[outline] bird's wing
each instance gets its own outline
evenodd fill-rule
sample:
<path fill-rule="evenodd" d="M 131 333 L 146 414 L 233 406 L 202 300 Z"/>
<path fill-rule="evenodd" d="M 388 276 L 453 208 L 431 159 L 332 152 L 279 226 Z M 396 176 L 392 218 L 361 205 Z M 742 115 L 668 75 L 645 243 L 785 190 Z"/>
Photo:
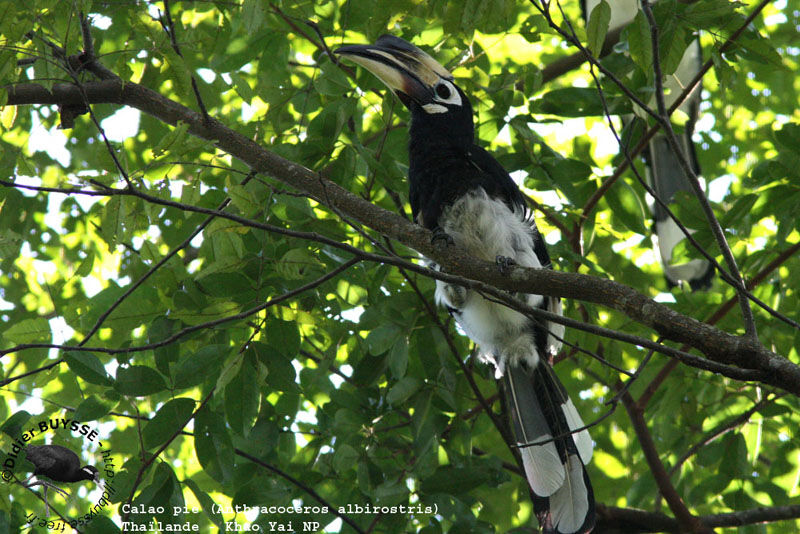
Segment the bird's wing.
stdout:
<path fill-rule="evenodd" d="M 478 184 L 485 189 L 490 197 L 503 199 L 511 210 L 516 213 L 527 214 L 527 207 L 524 197 L 516 184 L 507 172 L 494 157 L 481 147 L 474 144 L 469 150 L 468 156 L 471 163 L 482 172 Z"/>
<path fill-rule="evenodd" d="M 40 473 L 51 468 L 57 464 L 58 459 L 49 446 L 28 446 L 26 449 L 26 456 L 28 460 L 36 466 L 36 471 Z"/>

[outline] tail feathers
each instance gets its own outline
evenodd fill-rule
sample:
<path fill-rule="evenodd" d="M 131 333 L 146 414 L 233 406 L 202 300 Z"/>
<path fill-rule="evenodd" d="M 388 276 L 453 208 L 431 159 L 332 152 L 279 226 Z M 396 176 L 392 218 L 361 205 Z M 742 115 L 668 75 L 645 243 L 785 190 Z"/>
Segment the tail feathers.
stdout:
<path fill-rule="evenodd" d="M 535 497 L 534 505 L 543 534 L 569 534 L 574 533 L 587 534 L 593 530 L 595 523 L 595 504 L 592 487 L 587 472 L 579 458 L 574 455 L 569 455 L 567 461 L 568 476 L 563 487 L 550 497 Z"/>
<path fill-rule="evenodd" d="M 519 449 L 529 484 L 536 495 L 551 495 L 564 485 L 566 474 L 562 460 L 553 438 L 552 431 L 536 393 L 531 386 L 531 379 L 520 366 L 510 366 L 504 374 L 506 395 L 517 441 L 521 445 Z M 541 442 L 541 445 L 529 445 Z"/>
<path fill-rule="evenodd" d="M 503 388 L 507 405 L 512 417 L 514 432 L 529 485 L 535 496 L 534 505 L 543 531 L 555 534 L 574 534 L 591 532 L 595 519 L 593 490 L 584 466 L 592 456 L 592 442 L 587 430 L 579 430 L 584 424 L 551 367 L 542 360 L 533 370 L 524 365 L 510 365 L 503 376 Z"/>
<path fill-rule="evenodd" d="M 686 281 L 693 289 L 707 289 L 711 284 L 714 272 L 713 266 L 706 259 L 694 259 L 681 264 L 675 264 L 672 259 L 675 246 L 686 237 L 660 204 L 654 204 L 655 226 L 661 261 L 667 281 L 674 286 Z M 693 190 L 679 163 L 675 154 L 664 136 L 655 136 L 649 145 L 648 172 L 652 186 L 659 199 L 668 204 L 674 201 L 675 194 L 681 190 L 693 194 Z M 680 137 L 683 151 L 696 172 L 699 172 L 693 143 L 690 137 L 691 128 L 687 127 L 685 135 Z"/>

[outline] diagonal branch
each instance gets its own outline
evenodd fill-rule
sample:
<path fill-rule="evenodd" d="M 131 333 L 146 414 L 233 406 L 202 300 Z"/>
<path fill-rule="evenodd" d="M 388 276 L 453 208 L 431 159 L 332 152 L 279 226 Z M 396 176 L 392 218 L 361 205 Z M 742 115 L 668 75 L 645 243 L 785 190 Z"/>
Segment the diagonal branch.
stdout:
<path fill-rule="evenodd" d="M 675 533 L 680 532 L 680 526 L 677 520 L 659 512 L 651 512 L 629 508 L 621 508 L 599 504 L 598 509 L 598 520 L 596 532 Z M 788 506 L 763 507 L 733 512 L 700 516 L 700 522 L 709 527 L 737 527 L 762 523 L 784 521 L 800 518 L 800 505 L 790 505 Z M 791 530 L 791 526 L 787 525 L 786 533 Z"/>
<path fill-rule="evenodd" d="M 314 232 L 305 232 L 283 228 L 255 221 L 230 213 L 186 204 L 153 196 L 135 189 L 127 188 L 121 189 L 104 189 L 102 194 L 134 196 L 147 202 L 187 211 L 206 214 L 233 221 L 246 226 L 296 238 L 319 242 L 352 254 L 358 259 L 396 266 L 453 284 L 465 286 L 522 313 L 600 336 L 655 350 L 692 366 L 743 381 L 762 381 L 771 379 L 763 370 L 755 368 L 740 368 L 699 357 L 642 337 L 597 326 L 529 306 L 496 287 L 506 286 L 510 289 L 524 287 L 525 283 L 508 285 L 508 276 L 499 275 L 498 282 L 487 283 L 442 271 L 434 271 L 396 256 L 385 256 L 369 252 Z M 163 346 L 197 330 L 240 319 L 260 311 L 258 307 L 232 316 L 228 316 L 183 329 L 167 339 L 153 344 L 120 348 L 78 347 L 36 343 L 18 346 L 0 351 L 0 355 L 11 352 L 34 348 L 57 348 L 63 350 L 95 351 L 112 354 L 134 352 L 156 348 Z M 586 299 L 587 284 L 604 282 L 615 288 L 638 295 L 645 300 L 650 300 L 634 290 L 611 281 L 570 273 L 562 273 L 546 269 L 531 270 L 546 278 L 577 277 L 583 279 L 585 288 L 570 294 L 577 299 Z M 55 191 L 68 194 L 71 190 L 48 187 L 19 185 L 21 188 L 44 191 Z M 642 309 L 635 312 L 626 311 L 632 318 L 651 319 L 652 311 Z M 697 321 L 680 315 L 663 305 L 650 301 L 654 305 L 676 317 L 683 317 L 701 326 Z M 496 264 L 488 263 L 489 269 L 476 278 L 497 275 Z M 555 281 L 544 282 L 544 287 L 550 288 L 545 294 L 561 295 L 563 291 L 553 293 L 552 288 Z M 463 268 L 475 264 L 475 259 L 467 257 L 462 260 L 468 263 Z M 601 304 L 609 305 L 605 298 L 607 291 L 601 291 Z M 424 244 L 440 255 L 440 250 L 431 247 L 430 240 L 425 240 Z M 675 327 L 674 319 L 665 318 L 664 323 Z M 79 190 L 74 192 L 92 194 L 97 192 Z M 1 179 L 0 185 L 15 185 Z M 538 287 L 529 291 L 533 293 L 541 292 Z M 326 198 L 329 205 L 333 202 L 333 198 Z M 573 288 L 574 283 L 563 286 Z M 630 296 L 622 300 L 629 302 Z M 734 340 L 739 339 L 729 335 Z"/>
<path fill-rule="evenodd" d="M 621 399 L 628 413 L 635 432 L 648 465 L 662 494 L 679 523 L 682 531 L 686 532 L 705 533 L 711 532 L 709 528 L 702 525 L 698 518 L 690 512 L 670 480 L 666 469 L 658 454 L 655 443 L 644 418 L 644 413 L 637 405 L 628 392 L 623 392 Z"/>
<path fill-rule="evenodd" d="M 667 140 L 698 200 L 727 265 L 734 282 L 734 288 L 737 293 L 742 313 L 746 335 L 754 341 L 759 342 L 753 314 L 742 277 L 734 256 L 724 235 L 724 231 L 716 217 L 696 174 L 686 158 L 673 129 L 665 102 L 664 94 L 663 79 L 659 54 L 659 30 L 649 0 L 642 0 L 642 8 L 650 27 L 655 85 L 655 93 L 658 115 Z"/>
<path fill-rule="evenodd" d="M 629 287 L 612 281 L 579 274 L 515 267 L 506 274 L 500 273 L 494 263 L 477 260 L 455 245 L 444 250 L 432 244 L 430 232 L 353 194 L 309 169 L 281 157 L 212 118 L 205 120 L 202 115 L 139 84 L 117 80 L 86 83 L 79 88 L 72 84 L 55 84 L 51 91 L 38 84 L 23 84 L 7 87 L 9 105 L 36 104 L 83 103 L 85 97 L 91 103 L 112 103 L 132 106 L 168 124 L 187 123 L 190 134 L 216 142 L 218 147 L 247 164 L 255 171 L 269 175 L 305 193 L 310 197 L 429 257 L 449 272 L 471 281 L 471 286 L 491 294 L 502 294 L 497 289 L 571 298 L 600 304 L 621 312 L 634 320 L 651 328 L 667 339 L 687 343 L 718 363 L 754 370 L 770 384 L 794 392 L 800 392 L 800 368 L 749 339 L 731 335 L 676 312 L 666 305 L 658 303 Z M 196 208 L 200 212 L 224 217 L 255 227 L 254 221 L 230 214 Z M 144 194 L 146 200 L 173 205 L 171 201 Z M 445 278 L 446 274 L 419 268 L 428 276 Z M 131 189 L 115 190 L 115 194 L 131 194 Z"/>

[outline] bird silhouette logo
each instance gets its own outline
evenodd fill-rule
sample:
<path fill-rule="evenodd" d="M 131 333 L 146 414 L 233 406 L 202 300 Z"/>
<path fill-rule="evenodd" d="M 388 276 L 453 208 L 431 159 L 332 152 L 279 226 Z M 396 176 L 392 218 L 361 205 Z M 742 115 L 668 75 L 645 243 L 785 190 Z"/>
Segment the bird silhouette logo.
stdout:
<path fill-rule="evenodd" d="M 44 489 L 43 494 L 47 518 L 49 514 L 48 489 L 52 489 L 66 498 L 70 497 L 69 493 L 54 483 L 71 484 L 92 479 L 96 484 L 100 481 L 98 469 L 92 465 L 81 465 L 81 461 L 78 455 L 66 446 L 52 445 L 29 445 L 25 450 L 27 459 L 35 468 L 33 472 L 26 480 L 20 483 L 25 487 L 30 488 L 41 485 Z"/>

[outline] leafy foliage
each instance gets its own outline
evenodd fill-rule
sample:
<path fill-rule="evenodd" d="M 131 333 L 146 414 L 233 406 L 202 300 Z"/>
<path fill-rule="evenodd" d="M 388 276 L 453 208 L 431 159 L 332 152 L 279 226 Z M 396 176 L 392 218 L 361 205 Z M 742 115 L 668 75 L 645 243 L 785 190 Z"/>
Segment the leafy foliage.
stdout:
<path fill-rule="evenodd" d="M 470 344 L 433 305 L 433 282 L 424 276 L 376 262 L 358 261 L 315 235 L 368 251 L 415 258 L 415 252 L 374 233 L 273 178 L 254 174 L 245 165 L 193 135 L 186 123 L 170 126 L 153 116 L 105 102 L 76 117 L 74 127 L 58 130 L 65 111 L 52 104 L 0 108 L 0 350 L 4 350 L 0 448 L 6 453 L 28 425 L 53 418 L 75 419 L 100 429 L 102 446 L 65 431 L 47 436 L 102 464 L 101 450 L 110 450 L 116 466 L 110 503 L 82 532 L 118 532 L 122 521 L 196 524 L 205 533 L 229 520 L 243 524 L 317 521 L 326 532 L 523 532 L 535 522 L 524 477 L 482 402 L 503 421 L 491 371 L 469 358 Z M 586 65 L 545 80 L 546 66 L 573 52 L 557 29 L 572 31 L 597 56 L 609 26 L 607 9 L 596 7 L 585 30 L 576 2 L 551 7 L 556 29 L 532 3 L 491 0 L 371 3 L 360 0 L 130 3 L 126 2 L 32 0 L 0 6 L 0 85 L 96 81 L 65 59 L 84 50 L 80 13 L 87 13 L 97 57 L 111 71 L 221 122 L 291 161 L 298 162 L 376 205 L 408 216 L 406 184 L 406 111 L 371 75 L 335 62 L 327 52 L 344 42 L 364 43 L 388 31 L 423 46 L 448 66 L 476 106 L 478 136 L 545 210 L 536 214 L 557 268 L 614 279 L 731 333 L 744 333 L 739 309 L 714 315 L 736 292 L 718 278 L 711 292 L 695 293 L 667 287 L 651 247 L 646 194 L 629 170 L 587 211 L 602 182 L 623 162 L 604 115 L 631 112 L 630 100 L 609 77 L 601 77 L 599 92 Z M 800 127 L 796 4 L 776 2 L 746 26 L 747 7 L 725 0 L 661 1 L 656 8 L 664 73 L 671 73 L 696 30 L 713 67 L 704 78 L 702 112 L 695 136 L 710 197 L 745 280 L 757 280 L 752 294 L 785 316 L 797 318 L 800 264 L 796 252 L 800 211 Z M 678 364 L 656 353 L 629 388 L 633 398 L 649 400 L 641 408 L 669 479 L 692 513 L 700 516 L 788 505 L 798 499 L 798 397 L 756 383 L 742 382 Z M 657 510 L 663 498 L 623 405 L 606 405 L 625 376 L 616 369 L 635 370 L 647 356 L 642 348 L 569 329 L 567 341 L 602 356 L 606 363 L 567 348 L 557 370 L 588 424 L 614 411 L 591 429 L 597 448 L 590 470 L 597 500 L 609 507 Z M 653 57 L 648 23 L 641 12 L 602 64 L 645 102 L 653 96 Z M 0 532 L 20 532 L 39 499 L 14 483 L 0 485 Z M 761 342 L 797 364 L 798 330 L 759 307 L 754 307 Z M 568 317 L 654 339 L 658 335 L 623 315 L 578 300 L 564 303 Z M 672 207 L 706 251 L 718 252 L 698 203 L 683 198 Z M 56 507 L 67 519 L 82 513 L 101 496 L 76 490 Z M 329 507 L 285 513 L 266 508 L 247 514 L 216 510 L 213 505 Z M 262 230 L 186 207 L 226 211 L 276 229 Z M 741 528 L 742 532 L 786 532 L 800 527 L 797 520 Z M 346 506 L 412 507 L 410 512 L 361 513 Z M 133 187 L 169 204 L 108 192 Z M 170 507 L 164 512 L 126 513 L 123 504 Z M 686 245 L 677 254 L 696 258 L 700 253 Z M 723 43 L 743 26 L 745 31 L 723 50 Z M 198 510 L 172 516 L 172 505 Z M 620 134 L 636 141 L 638 125 Z"/>

